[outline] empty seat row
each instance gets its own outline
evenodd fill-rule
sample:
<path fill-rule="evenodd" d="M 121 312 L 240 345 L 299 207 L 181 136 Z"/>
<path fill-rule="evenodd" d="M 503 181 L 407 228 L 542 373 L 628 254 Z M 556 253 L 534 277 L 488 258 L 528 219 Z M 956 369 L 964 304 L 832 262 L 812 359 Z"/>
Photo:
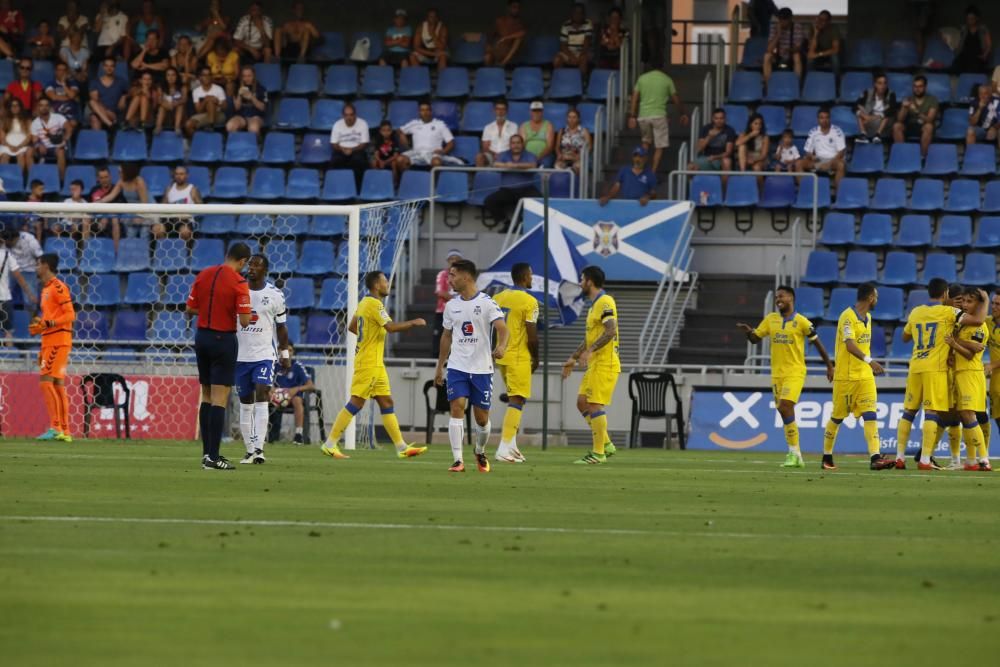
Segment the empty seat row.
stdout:
<path fill-rule="evenodd" d="M 873 248 L 886 248 L 892 246 L 903 248 L 925 248 L 932 245 L 937 248 L 958 249 L 968 248 L 989 249 L 1000 249 L 1000 216 L 985 216 L 980 219 L 974 233 L 972 217 L 963 215 L 943 215 L 938 221 L 938 235 L 934 241 L 932 217 L 924 214 L 905 214 L 900 219 L 898 236 L 893 234 L 893 217 L 886 213 L 866 213 L 862 216 L 859 230 L 855 237 L 855 216 L 849 213 L 829 212 L 824 219 L 820 242 L 829 247 L 848 246 L 857 246 Z"/>
<path fill-rule="evenodd" d="M 997 284 L 997 271 L 995 254 L 970 251 L 966 256 L 963 270 L 959 274 L 955 255 L 942 253 L 930 253 L 926 256 L 922 273 L 917 278 L 915 254 L 902 251 L 894 251 L 887 254 L 883 277 L 879 278 L 877 255 L 870 251 L 853 251 L 848 253 L 845 268 L 841 271 L 837 253 L 830 251 L 814 250 L 809 255 L 803 281 L 812 284 L 857 284 L 877 281 L 891 285 L 926 285 L 933 277 L 970 285 L 988 287 Z"/>
<path fill-rule="evenodd" d="M 930 144 L 925 160 L 921 156 L 919 144 L 909 143 L 897 143 L 890 148 L 888 163 L 885 159 L 885 152 L 881 144 L 858 144 L 854 146 L 851 158 L 848 164 L 848 171 L 857 174 L 874 174 L 887 173 L 897 175 L 910 175 L 919 173 L 924 175 L 941 176 L 963 175 L 977 177 L 996 175 L 996 147 L 991 144 L 976 144 L 967 146 L 960 164 L 957 145 L 951 144 Z"/>

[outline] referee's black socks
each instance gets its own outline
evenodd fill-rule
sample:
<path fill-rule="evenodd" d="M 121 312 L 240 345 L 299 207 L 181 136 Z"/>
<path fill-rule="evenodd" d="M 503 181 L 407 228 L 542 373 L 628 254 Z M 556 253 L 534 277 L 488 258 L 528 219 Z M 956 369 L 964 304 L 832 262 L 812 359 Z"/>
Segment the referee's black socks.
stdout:
<path fill-rule="evenodd" d="M 199 412 L 199 426 L 203 448 L 203 456 L 210 456 L 211 452 L 212 431 L 210 419 L 211 411 L 211 404 L 208 402 L 201 402 Z"/>
<path fill-rule="evenodd" d="M 210 406 L 210 430 L 212 438 L 210 443 L 211 447 L 210 456 L 213 461 L 217 461 L 219 457 L 221 441 L 225 425 L 226 409 L 224 406 Z"/>

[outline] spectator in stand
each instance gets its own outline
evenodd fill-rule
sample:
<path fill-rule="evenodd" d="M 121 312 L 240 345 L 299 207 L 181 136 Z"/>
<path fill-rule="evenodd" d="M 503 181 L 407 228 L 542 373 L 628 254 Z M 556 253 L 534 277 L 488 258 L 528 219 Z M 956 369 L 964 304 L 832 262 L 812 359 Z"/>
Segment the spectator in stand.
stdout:
<path fill-rule="evenodd" d="M 22 226 L 8 229 L 10 233 L 5 239 L 6 246 L 10 250 L 12 260 L 16 261 L 28 287 L 27 291 L 19 283 L 14 286 L 13 299 L 20 295 L 25 302 L 37 303 L 37 296 L 38 283 L 36 273 L 37 258 L 43 254 L 42 248 L 34 234 L 27 230 Z M 4 193 L 1 183 L 0 185 L 0 194 Z"/>
<path fill-rule="evenodd" d="M 187 166 L 177 165 L 173 172 L 173 181 L 165 193 L 163 199 L 163 203 L 176 205 L 199 204 L 203 203 L 201 194 L 197 187 L 189 182 Z M 179 218 L 170 218 L 152 225 L 151 232 L 154 239 L 159 240 L 169 237 L 177 237 L 185 241 L 190 240 L 193 236 L 191 226 L 187 219 Z"/>
<path fill-rule="evenodd" d="M 275 363 L 274 378 L 276 387 L 286 390 L 293 410 L 295 429 L 293 439 L 293 443 L 297 445 L 306 445 L 310 442 L 304 439 L 305 409 L 303 394 L 315 390 L 315 386 L 306 368 L 298 361 L 294 359 L 294 347 L 290 342 L 281 352 L 288 351 L 288 356 L 280 355 L 280 360 Z M 272 405 L 269 416 L 268 442 L 276 442 L 280 437 L 280 433 L 282 409 Z"/>
<path fill-rule="evenodd" d="M 305 11 L 304 3 L 300 0 L 296 0 L 292 5 L 292 12 L 293 18 L 285 23 L 275 31 L 274 42 L 274 53 L 276 58 L 280 60 L 282 48 L 295 44 L 299 47 L 297 62 L 304 63 L 311 47 L 316 45 L 320 40 L 320 34 L 316 25 L 304 17 Z"/>
<path fill-rule="evenodd" d="M 180 78 L 180 82 L 186 96 L 189 93 L 192 86 L 197 84 L 198 66 L 198 59 L 195 53 L 191 39 L 186 35 L 181 35 L 177 40 L 176 47 L 171 53 L 171 64 L 177 71 Z"/>
<path fill-rule="evenodd" d="M 835 186 L 839 184 L 845 173 L 846 167 L 845 155 L 846 151 L 846 139 L 842 129 L 831 123 L 831 116 L 830 109 L 826 107 L 821 107 L 817 114 L 818 125 L 809 132 L 804 148 L 804 154 L 797 164 L 797 170 L 805 172 L 811 171 L 828 173 L 833 176 Z"/>
<path fill-rule="evenodd" d="M 83 222 L 83 233 L 86 238 L 92 233 L 95 237 L 112 239 L 116 252 L 119 244 L 120 234 L 120 227 L 118 217 L 105 215 L 96 215 Z M 114 190 L 114 184 L 109 167 L 101 164 L 97 169 L 97 182 L 86 197 L 91 202 L 118 203 L 125 203 L 124 197 L 119 193 L 112 199 L 104 199 Z"/>
<path fill-rule="evenodd" d="M 73 28 L 68 35 L 68 43 L 61 47 L 59 54 L 60 61 L 66 64 L 71 77 L 77 82 L 78 86 L 86 86 L 89 74 L 90 50 L 84 45 L 82 32 Z"/>
<path fill-rule="evenodd" d="M 56 52 L 56 42 L 49 21 L 43 19 L 37 25 L 35 34 L 30 37 L 28 41 L 32 60 L 51 60 Z"/>
<path fill-rule="evenodd" d="M 444 122 L 434 118 L 431 103 L 423 99 L 418 106 L 419 117 L 405 124 L 398 132 L 401 145 L 405 148 L 409 147 L 397 160 L 400 173 L 411 166 L 432 167 L 444 164 L 463 164 L 461 160 L 448 154 L 454 149 L 454 138 L 450 130 Z M 412 142 L 407 137 L 412 136 Z"/>
<path fill-rule="evenodd" d="M 746 129 L 737 139 L 735 143 L 740 171 L 764 171 L 768 163 L 770 154 L 770 140 L 766 130 L 763 116 L 755 112 L 749 119 Z"/>
<path fill-rule="evenodd" d="M 597 67 L 607 69 L 619 69 L 621 65 L 621 49 L 630 32 L 624 27 L 621 8 L 615 6 L 608 11 L 606 24 L 601 28 L 598 45 L 598 56 Z"/>
<path fill-rule="evenodd" d="M 195 112 L 187 122 L 185 127 L 189 138 L 199 129 L 221 124 L 225 121 L 225 109 L 227 98 L 223 88 L 212 82 L 212 76 L 209 68 L 203 67 L 199 74 L 199 85 L 192 90 L 191 96 Z"/>
<path fill-rule="evenodd" d="M 115 58 L 120 56 L 127 62 L 131 60 L 132 49 L 129 34 L 129 18 L 120 8 L 118 0 L 110 0 L 110 2 L 102 2 L 94 22 L 94 31 L 98 34 L 97 41 L 98 53 L 105 57 Z"/>
<path fill-rule="evenodd" d="M 421 22 L 413 37 L 410 65 L 415 66 L 436 64 L 439 70 L 447 67 L 448 53 L 448 29 L 440 19 L 438 11 L 432 8 L 427 11 L 425 20 Z"/>
<path fill-rule="evenodd" d="M 18 62 L 16 80 L 11 82 L 6 88 L 5 101 L 15 97 L 20 100 L 25 110 L 30 113 L 34 112 L 36 103 L 42 95 L 42 84 L 32 79 L 33 62 L 25 57 Z"/>
<path fill-rule="evenodd" d="M 34 138 L 35 158 L 38 163 L 44 162 L 48 158 L 54 155 L 58 166 L 60 180 L 64 179 L 66 166 L 66 148 L 70 143 L 74 127 L 64 115 L 53 112 L 49 100 L 43 97 L 37 103 L 37 110 L 38 114 L 31 124 L 31 132 Z"/>
<path fill-rule="evenodd" d="M 2 331 L 8 346 L 13 336 L 13 311 L 11 304 L 13 297 L 10 280 L 12 276 L 18 285 L 20 293 L 26 297 L 25 302 L 34 305 L 38 303 L 35 293 L 37 282 L 29 281 L 17 260 L 14 246 L 19 240 L 19 232 L 11 228 L 3 227 L 0 239 L 0 331 Z M 29 275 L 33 278 L 34 273 L 33 269 Z"/>
<path fill-rule="evenodd" d="M 971 145 L 984 140 L 991 143 L 997 141 L 1000 124 L 1000 97 L 992 96 L 989 84 L 981 84 L 977 90 L 977 99 L 969 106 L 969 126 L 966 137 L 966 144 Z"/>
<path fill-rule="evenodd" d="M 518 126 L 507 118 L 508 104 L 506 100 L 497 100 L 494 105 L 495 115 L 495 120 L 487 125 L 482 132 L 481 141 L 481 151 L 476 158 L 476 166 L 483 167 L 491 166 L 499 154 L 508 151 L 511 137 L 518 133 Z"/>
<path fill-rule="evenodd" d="M 648 151 L 644 146 L 637 146 L 632 153 L 632 167 L 624 166 L 620 169 L 614 182 L 606 194 L 599 199 L 600 206 L 606 206 L 609 200 L 618 197 L 629 200 L 638 200 L 641 206 L 645 206 L 650 200 L 655 198 L 657 181 L 655 173 L 646 166 Z"/>
<path fill-rule="evenodd" d="M 220 0 L 210 0 L 209 5 L 208 13 L 204 19 L 196 25 L 196 30 L 206 36 L 196 55 L 201 58 L 211 51 L 214 46 L 214 41 L 221 36 L 229 37 L 228 27 L 230 22 L 229 17 L 224 15 L 222 12 Z"/>
<path fill-rule="evenodd" d="M 49 224 L 49 228 L 52 234 L 57 236 L 65 233 L 75 237 L 82 237 L 82 231 L 85 221 L 91 216 L 83 214 L 77 214 L 61 219 L 51 218 Z M 83 180 L 75 179 L 70 183 L 70 196 L 62 201 L 63 203 L 74 204 L 84 204 L 88 203 L 88 199 L 83 195 L 84 187 Z"/>
<path fill-rule="evenodd" d="M 90 124 L 92 129 L 112 129 L 125 114 L 126 108 L 126 96 L 128 92 L 128 82 L 116 75 L 116 60 L 112 57 L 106 57 L 102 62 L 100 76 L 90 82 L 89 89 Z"/>
<path fill-rule="evenodd" d="M 125 203 L 150 203 L 147 186 L 140 173 L 139 163 L 129 162 L 122 164 L 119 170 L 119 177 L 118 181 L 101 201 L 102 203 L 117 202 L 123 199 Z M 148 239 L 151 230 L 143 218 L 137 218 L 131 219 L 126 216 L 116 230 L 120 237 L 121 229 L 123 225 L 126 238 L 139 238 Z M 118 237 L 114 237 L 114 242 L 116 250 L 118 245 Z"/>
<path fill-rule="evenodd" d="M 36 179 L 32 179 L 29 185 L 28 196 L 26 201 L 32 203 L 39 203 L 44 201 L 45 197 L 45 184 L 40 180 Z M 36 239 L 40 242 L 44 242 L 44 234 L 47 227 L 43 218 L 32 216 L 28 218 L 25 226 L 31 228 Z"/>
<path fill-rule="evenodd" d="M 748 17 L 750 25 L 750 37 L 768 37 L 772 18 L 779 12 L 773 0 L 748 0 Z"/>
<path fill-rule="evenodd" d="M 11 0 L 0 0 L 0 37 L 9 47 L 15 54 L 20 53 L 24 45 L 25 26 L 26 27 L 24 16 L 20 10 L 16 9 L 11 6 Z"/>
<path fill-rule="evenodd" d="M 153 79 L 151 72 L 145 70 L 132 86 L 128 96 L 125 122 L 132 129 L 136 131 L 150 127 L 154 120 L 154 110 L 158 108 L 159 98 L 159 91 Z"/>
<path fill-rule="evenodd" d="M 527 32 L 526 27 L 521 17 L 521 0 L 508 0 L 508 7 L 507 14 L 496 19 L 493 31 L 490 35 L 485 55 L 485 65 L 504 67 L 510 63 L 520 50 Z"/>
<path fill-rule="evenodd" d="M 12 157 L 26 175 L 34 163 L 32 147 L 33 139 L 31 132 L 31 118 L 24 108 L 19 98 L 13 97 L 5 101 L 5 112 L 0 119 L 0 164 L 9 164 Z"/>
<path fill-rule="evenodd" d="M 160 85 L 163 81 L 163 74 L 170 65 L 170 57 L 166 50 L 161 47 L 160 31 L 151 29 L 145 32 L 145 40 L 140 50 L 130 63 L 133 70 L 140 75 L 149 72 L 155 85 Z"/>
<path fill-rule="evenodd" d="M 818 69 L 830 69 L 839 79 L 840 69 L 841 36 L 838 28 L 833 24 L 831 12 L 823 10 L 817 15 L 809 43 L 807 55 L 807 62 L 809 70 Z"/>
<path fill-rule="evenodd" d="M 155 31 L 161 35 L 165 35 L 165 23 L 157 11 L 153 0 L 143 0 L 140 13 L 130 19 L 129 31 L 133 44 L 133 48 L 138 48 L 142 45 L 146 44 L 147 37 L 149 32 Z"/>
<path fill-rule="evenodd" d="M 862 143 L 879 143 L 888 138 L 889 123 L 895 118 L 898 111 L 898 104 L 894 93 L 889 88 L 886 75 L 882 72 L 876 72 L 872 88 L 867 89 L 856 102 L 856 114 L 858 121 L 859 135 L 855 141 Z"/>
<path fill-rule="evenodd" d="M 380 124 L 371 165 L 372 169 L 390 169 L 393 174 L 394 183 L 398 184 L 398 159 L 401 151 L 399 142 L 390 122 L 386 120 Z"/>
<path fill-rule="evenodd" d="M 557 156 L 555 167 L 560 169 L 571 168 L 578 176 L 582 166 L 582 157 L 584 153 L 591 151 L 593 140 L 589 131 L 581 125 L 579 111 L 574 108 L 568 109 L 566 126 L 558 132 L 556 141 L 557 147 Z"/>
<path fill-rule="evenodd" d="M 60 47 L 63 48 L 70 45 L 70 34 L 75 31 L 82 34 L 88 32 L 90 27 L 89 19 L 84 15 L 79 12 L 78 4 L 76 0 L 67 0 L 65 14 L 59 18 L 56 26 L 57 34 L 60 40 Z"/>
<path fill-rule="evenodd" d="M 45 96 L 50 100 L 53 111 L 67 118 L 67 124 L 72 125 L 74 130 L 81 120 L 81 111 L 79 101 L 80 90 L 77 81 L 69 75 L 69 69 L 65 63 L 60 62 L 55 65 L 54 72 L 54 80 L 45 88 Z"/>
<path fill-rule="evenodd" d="M 174 67 L 169 67 L 165 73 L 165 82 L 160 90 L 154 134 L 160 134 L 168 118 L 172 118 L 174 130 L 177 135 L 182 135 L 185 118 L 187 97 L 178 72 Z"/>
<path fill-rule="evenodd" d="M 952 71 L 957 74 L 968 73 L 985 73 L 989 72 L 990 57 L 992 53 L 992 43 L 990 31 L 982 22 L 980 10 L 974 5 L 970 5 L 966 8 L 965 23 L 961 30 L 958 46 L 955 51 L 955 56 L 952 66 Z"/>
<path fill-rule="evenodd" d="M 255 0 L 249 7 L 248 14 L 243 16 L 238 22 L 233 34 L 236 49 L 246 54 L 256 62 L 270 62 L 272 55 L 271 45 L 274 37 L 273 22 L 271 18 L 263 14 L 260 3 Z"/>
<path fill-rule="evenodd" d="M 790 128 L 783 131 L 773 156 L 772 170 L 782 172 L 791 172 L 795 171 L 797 162 L 801 157 L 797 147 L 794 142 L 794 133 Z"/>
<path fill-rule="evenodd" d="M 572 7 L 570 19 L 563 23 L 560 30 L 560 49 L 553 60 L 553 67 L 557 68 L 566 67 L 577 67 L 584 73 L 588 70 L 594 31 L 593 23 L 586 16 L 585 5 L 581 2 L 575 2 Z"/>
<path fill-rule="evenodd" d="M 767 48 L 763 62 L 763 77 L 765 84 L 769 81 L 770 75 L 774 69 L 785 70 L 792 68 L 801 79 L 803 68 L 801 51 L 805 40 L 802 25 L 794 22 L 792 10 L 786 7 L 778 11 L 778 20 L 771 27 Z"/>
<path fill-rule="evenodd" d="M 912 89 L 912 96 L 904 98 L 897 114 L 896 121 L 893 127 L 893 138 L 896 143 L 902 143 L 908 138 L 919 139 L 921 146 L 921 152 L 924 158 L 933 139 L 939 108 L 939 102 L 935 96 L 927 94 L 927 78 L 921 74 L 913 78 Z"/>
<path fill-rule="evenodd" d="M 455 295 L 450 286 L 449 277 L 449 270 L 452 265 L 461 260 L 465 259 L 463 254 L 458 249 L 450 249 L 446 257 L 447 266 L 438 273 L 435 280 L 435 295 L 437 300 L 436 306 L 432 342 L 432 358 L 438 359 L 440 342 L 443 331 L 443 318 L 446 305 Z"/>
<path fill-rule="evenodd" d="M 397 9 L 394 14 L 393 24 L 386 29 L 383 41 L 384 45 L 383 54 L 378 63 L 383 66 L 388 65 L 399 67 L 408 67 L 411 54 L 411 48 L 413 41 L 413 31 L 407 22 L 407 12 L 403 9 Z"/>
<path fill-rule="evenodd" d="M 221 37 L 216 40 L 213 48 L 206 58 L 206 65 L 212 72 L 213 83 L 217 84 L 225 89 L 227 96 L 231 98 L 235 96 L 235 85 L 240 72 L 240 56 L 232 47 L 229 39 Z"/>
<path fill-rule="evenodd" d="M 662 57 L 654 56 L 649 69 L 636 80 L 630 102 L 630 113 L 628 117 L 628 128 L 633 129 L 639 126 L 643 146 L 648 149 L 653 148 L 652 169 L 654 173 L 658 172 L 664 149 L 669 146 L 668 101 L 673 103 L 679 109 L 681 125 L 687 127 L 690 121 L 685 111 L 672 78 L 665 72 Z"/>
<path fill-rule="evenodd" d="M 498 155 L 494 167 L 500 169 L 517 171 L 505 171 L 501 174 L 500 188 L 486 197 L 484 207 L 493 219 L 499 223 L 499 232 L 503 233 L 509 228 L 513 211 L 519 199 L 541 196 L 535 185 L 535 177 L 533 173 L 516 173 L 520 171 L 537 169 L 538 163 L 537 157 L 525 150 L 525 143 L 518 134 L 510 138 L 510 149 Z"/>
<path fill-rule="evenodd" d="M 554 159 L 555 143 L 555 133 L 552 124 L 544 118 L 544 103 L 539 100 L 533 100 L 529 106 L 529 120 L 523 123 L 518 131 L 524 141 L 526 152 L 535 156 L 539 164 L 550 165 Z"/>
<path fill-rule="evenodd" d="M 732 154 L 737 136 L 735 130 L 726 123 L 726 111 L 720 107 L 713 111 L 711 122 L 703 126 L 700 131 L 695 160 L 688 165 L 688 170 L 713 171 L 732 171 Z"/>
<path fill-rule="evenodd" d="M 330 141 L 332 152 L 330 167 L 336 169 L 349 169 L 353 171 L 357 188 L 360 189 L 363 176 L 368 167 L 366 152 L 371 139 L 369 127 L 364 119 L 358 117 L 354 105 L 348 102 L 344 106 L 341 119 L 335 122 L 331 130 Z"/>
<path fill-rule="evenodd" d="M 994 70 L 991 79 L 993 94 L 999 96 L 1000 96 L 1000 63 Z"/>
<path fill-rule="evenodd" d="M 254 67 L 245 66 L 241 71 L 240 85 L 233 99 L 235 115 L 229 119 L 226 126 L 227 132 L 241 131 L 245 130 L 253 133 L 259 137 L 262 132 L 268 108 L 269 98 L 265 87 L 257 81 Z"/>

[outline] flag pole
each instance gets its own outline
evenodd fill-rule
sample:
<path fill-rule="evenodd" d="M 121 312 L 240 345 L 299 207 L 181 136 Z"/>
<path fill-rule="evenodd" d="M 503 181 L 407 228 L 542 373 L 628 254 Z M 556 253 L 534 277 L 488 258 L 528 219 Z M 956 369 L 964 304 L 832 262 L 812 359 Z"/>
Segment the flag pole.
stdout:
<path fill-rule="evenodd" d="M 544 319 L 542 365 L 543 372 L 542 404 L 542 450 L 547 450 L 548 434 L 549 389 L 548 384 L 549 340 L 549 308 L 548 304 L 549 290 L 549 252 L 550 240 L 549 215 L 550 173 L 542 173 L 543 197 L 543 227 L 544 231 L 543 264 L 543 307 Z"/>

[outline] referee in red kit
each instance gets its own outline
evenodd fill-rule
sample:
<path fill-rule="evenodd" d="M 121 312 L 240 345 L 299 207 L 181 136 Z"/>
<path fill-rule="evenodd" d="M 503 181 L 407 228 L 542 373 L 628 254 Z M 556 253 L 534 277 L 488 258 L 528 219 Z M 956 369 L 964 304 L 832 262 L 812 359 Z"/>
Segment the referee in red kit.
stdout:
<path fill-rule="evenodd" d="M 199 420 L 203 449 L 202 468 L 213 470 L 232 470 L 236 468 L 220 455 L 220 445 L 225 424 L 226 406 L 234 380 L 238 348 L 236 332 L 237 317 L 242 328 L 248 326 L 251 320 L 251 304 L 247 280 L 241 274 L 251 255 L 250 248 L 244 243 L 234 243 L 229 249 L 223 264 L 207 268 L 198 274 L 187 301 L 187 313 L 197 315 L 197 327 L 195 347 L 201 393 Z"/>

